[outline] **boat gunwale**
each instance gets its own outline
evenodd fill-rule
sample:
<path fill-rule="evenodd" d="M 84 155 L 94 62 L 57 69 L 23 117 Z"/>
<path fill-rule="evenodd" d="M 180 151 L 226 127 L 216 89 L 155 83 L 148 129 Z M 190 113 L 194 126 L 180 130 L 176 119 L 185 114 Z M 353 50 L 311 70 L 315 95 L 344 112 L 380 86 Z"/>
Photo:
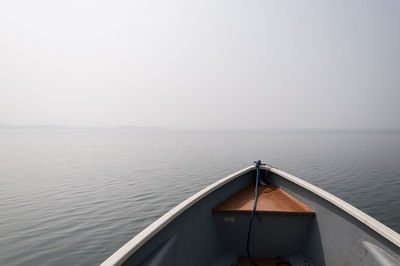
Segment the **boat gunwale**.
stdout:
<path fill-rule="evenodd" d="M 130 240 L 104 261 L 100 266 L 120 265 L 151 238 L 186 210 L 205 197 L 219 188 L 252 170 L 255 170 L 255 165 L 247 167 L 219 180 L 203 189 L 182 202 L 159 218 Z M 270 171 L 287 180 L 301 187 L 336 206 L 364 224 L 395 245 L 400 247 L 400 234 L 353 206 L 328 192 L 297 177 L 281 170 L 267 165 L 261 165 L 260 168 Z"/>
<path fill-rule="evenodd" d="M 223 178 L 208 186 L 182 202 L 159 218 L 151 224 L 130 240 L 119 249 L 101 264 L 101 266 L 120 265 L 142 246 L 152 237 L 170 223 L 182 213 L 186 210 L 205 197 L 214 191 L 233 180 L 255 169 L 254 165 L 245 168 Z"/>
<path fill-rule="evenodd" d="M 298 185 L 303 188 L 320 197 L 321 198 L 326 200 L 347 213 L 376 232 L 383 237 L 398 247 L 400 247 L 400 234 L 383 224 L 374 218 L 348 203 L 341 199 L 328 192 L 297 177 L 279 169 L 268 166 L 263 166 L 262 164 L 261 168 L 270 171 L 287 180 Z"/>

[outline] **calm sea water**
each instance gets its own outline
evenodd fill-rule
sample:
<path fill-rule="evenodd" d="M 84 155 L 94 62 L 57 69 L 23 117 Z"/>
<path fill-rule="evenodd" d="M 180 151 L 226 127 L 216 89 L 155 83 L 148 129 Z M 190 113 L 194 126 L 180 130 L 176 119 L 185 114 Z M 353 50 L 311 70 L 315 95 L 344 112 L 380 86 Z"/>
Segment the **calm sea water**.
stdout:
<path fill-rule="evenodd" d="M 342 198 L 400 233 L 400 132 L 291 131 L 165 132 L 47 131 L 16 132 L 2 131 L 0 138 L 0 265 L 96 265 L 100 263 L 149 224 L 186 198 L 219 179 L 250 164 L 254 160 L 259 159 L 308 181 Z"/>

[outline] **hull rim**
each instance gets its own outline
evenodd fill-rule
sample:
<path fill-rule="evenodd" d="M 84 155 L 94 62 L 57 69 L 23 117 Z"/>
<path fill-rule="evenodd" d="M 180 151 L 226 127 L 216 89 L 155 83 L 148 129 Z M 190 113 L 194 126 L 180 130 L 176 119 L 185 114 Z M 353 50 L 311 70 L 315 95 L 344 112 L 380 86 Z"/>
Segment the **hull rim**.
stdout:
<path fill-rule="evenodd" d="M 208 186 L 182 202 L 159 218 L 130 240 L 104 261 L 101 266 L 121 265 L 127 259 L 150 239 L 187 209 L 217 189 L 246 173 L 255 170 L 255 166 L 252 165 L 245 168 L 223 178 Z M 305 189 L 309 192 L 331 203 L 338 208 L 342 210 L 361 222 L 398 247 L 400 247 L 400 234 L 360 210 L 330 193 L 310 183 L 284 171 L 278 169 L 267 165 L 261 165 L 260 168 L 272 172 L 285 179 Z"/>
<path fill-rule="evenodd" d="M 256 168 L 252 165 L 236 172 L 223 178 L 208 186 L 182 202 L 159 218 L 126 243 L 100 265 L 103 266 L 120 265 L 142 246 L 150 239 L 162 229 L 170 223 L 182 213 L 196 203 L 214 191 L 219 188 L 242 175 Z"/>
<path fill-rule="evenodd" d="M 362 211 L 341 199 L 328 192 L 297 177 L 279 169 L 267 166 L 261 166 L 261 168 L 268 170 L 289 181 L 296 184 L 310 192 L 326 200 L 345 212 L 349 214 L 353 217 L 361 222 L 398 247 L 400 247 L 400 234 L 388 227 Z"/>

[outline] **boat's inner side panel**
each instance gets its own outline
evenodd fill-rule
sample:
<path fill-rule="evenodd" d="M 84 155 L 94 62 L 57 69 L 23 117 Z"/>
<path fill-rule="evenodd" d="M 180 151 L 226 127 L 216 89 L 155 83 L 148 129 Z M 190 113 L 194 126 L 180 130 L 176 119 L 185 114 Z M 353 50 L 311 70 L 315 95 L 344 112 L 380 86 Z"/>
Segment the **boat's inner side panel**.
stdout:
<path fill-rule="evenodd" d="M 309 232 L 309 238 L 305 248 L 304 254 L 317 265 L 400 265 L 400 248 L 370 228 L 366 225 L 333 204 L 302 187 L 270 171 L 267 178 L 274 185 L 279 187 L 312 209 L 316 213 L 315 218 Z M 370 244 L 375 247 L 373 252 L 367 248 Z M 394 264 L 392 262 L 397 260 Z"/>
<path fill-rule="evenodd" d="M 122 265 L 211 265 L 220 254 L 224 253 L 224 247 L 217 230 L 217 226 L 214 220 L 214 215 L 211 209 L 255 180 L 255 171 L 250 171 L 243 175 L 224 185 L 201 200 L 185 211 L 148 241 L 129 258 Z"/>
<path fill-rule="evenodd" d="M 251 240 L 249 245 L 252 256 L 256 258 L 273 258 L 280 257 L 287 258 L 291 256 L 304 253 L 303 249 L 308 240 L 308 233 L 312 224 L 313 216 L 298 216 L 274 214 L 256 214 L 252 227 Z M 243 257 L 247 256 L 246 249 L 246 245 L 249 222 L 249 215 L 242 213 L 234 213 L 230 214 L 224 213 L 216 213 L 215 218 L 218 229 L 218 233 L 226 251 L 234 253 L 239 257 Z"/>
<path fill-rule="evenodd" d="M 292 265 L 384 265 L 376 261 L 391 258 L 399 259 L 396 254 L 400 254 L 398 247 L 394 245 L 345 212 L 320 197 L 297 185 L 273 173 L 262 170 L 261 174 L 263 179 L 274 189 L 276 194 L 262 195 L 259 212 L 254 216 L 250 245 L 250 249 L 252 256 L 266 262 L 274 261 L 278 257 L 289 260 Z M 255 179 L 255 171 L 252 170 L 217 189 L 186 210 L 148 241 L 127 260 L 123 265 L 246 265 L 246 244 L 252 199 L 251 186 Z M 382 249 L 388 257 L 377 255 L 375 251 Z M 284 204 L 269 201 L 283 198 Z M 246 187 L 250 187 L 245 193 Z"/>

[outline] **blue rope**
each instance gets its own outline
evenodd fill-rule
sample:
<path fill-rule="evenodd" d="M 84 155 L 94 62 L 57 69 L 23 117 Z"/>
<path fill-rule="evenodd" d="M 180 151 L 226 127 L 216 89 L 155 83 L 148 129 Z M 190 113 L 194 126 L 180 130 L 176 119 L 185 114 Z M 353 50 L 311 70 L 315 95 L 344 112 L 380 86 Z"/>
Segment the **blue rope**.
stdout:
<path fill-rule="evenodd" d="M 258 186 L 260 175 L 260 168 L 261 162 L 259 159 L 256 163 L 255 168 L 256 166 L 256 176 L 255 195 L 255 200 L 252 212 L 251 213 L 250 223 L 249 225 L 247 239 L 247 254 L 249 259 L 253 265 L 257 266 L 257 265 L 253 260 L 250 254 L 249 247 L 250 238 L 252 225 L 253 219 L 254 214 L 256 209 L 258 196 Z"/>

